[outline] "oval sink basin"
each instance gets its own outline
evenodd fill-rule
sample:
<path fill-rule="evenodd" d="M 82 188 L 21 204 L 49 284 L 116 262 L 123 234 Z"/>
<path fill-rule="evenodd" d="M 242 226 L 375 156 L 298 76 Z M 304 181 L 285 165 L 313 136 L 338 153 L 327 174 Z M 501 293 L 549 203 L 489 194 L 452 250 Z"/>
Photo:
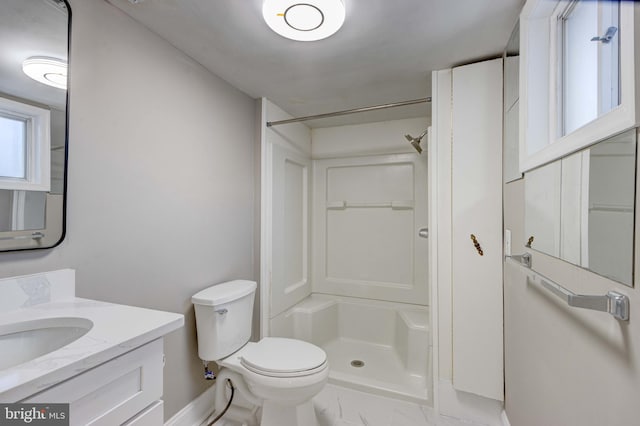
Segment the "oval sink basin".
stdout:
<path fill-rule="evenodd" d="M 93 322 L 85 318 L 67 317 L 58 317 L 26 321 L 10 324 L 0 325 L 0 370 L 6 369 L 29 361 L 63 347 L 83 336 L 93 327 Z"/>

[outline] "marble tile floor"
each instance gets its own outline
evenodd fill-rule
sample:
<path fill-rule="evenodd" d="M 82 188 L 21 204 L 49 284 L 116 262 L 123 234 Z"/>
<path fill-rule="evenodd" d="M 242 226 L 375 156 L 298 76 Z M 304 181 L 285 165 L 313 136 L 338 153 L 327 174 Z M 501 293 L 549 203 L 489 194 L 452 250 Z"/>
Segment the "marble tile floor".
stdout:
<path fill-rule="evenodd" d="M 314 398 L 314 402 L 320 426 L 481 426 L 480 424 L 444 416 L 437 416 L 430 407 L 362 392 L 334 385 L 329 384 Z M 242 426 L 235 422 L 227 421 L 223 418 L 215 426 Z M 306 426 L 304 425 L 281 425 L 285 426 Z"/>

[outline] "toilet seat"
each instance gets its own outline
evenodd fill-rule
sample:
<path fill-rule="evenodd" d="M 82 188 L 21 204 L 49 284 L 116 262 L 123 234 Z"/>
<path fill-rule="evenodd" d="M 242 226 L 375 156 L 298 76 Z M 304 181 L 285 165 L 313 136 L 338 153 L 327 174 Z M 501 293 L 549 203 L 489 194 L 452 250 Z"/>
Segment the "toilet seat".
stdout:
<path fill-rule="evenodd" d="M 312 375 L 326 368 L 327 364 L 326 353 L 320 348 L 310 343 L 294 339 L 267 337 L 252 345 L 247 346 L 240 351 L 239 356 L 240 364 L 246 369 L 263 376 L 288 378 Z"/>

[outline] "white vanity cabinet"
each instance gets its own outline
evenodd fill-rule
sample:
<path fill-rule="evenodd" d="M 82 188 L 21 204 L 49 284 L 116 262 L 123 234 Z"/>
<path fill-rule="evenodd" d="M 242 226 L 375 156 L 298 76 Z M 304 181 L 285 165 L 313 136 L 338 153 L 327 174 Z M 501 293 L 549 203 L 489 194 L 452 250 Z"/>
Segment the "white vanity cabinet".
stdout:
<path fill-rule="evenodd" d="M 70 425 L 85 425 L 105 426 L 124 425 L 147 426 L 163 424 L 163 404 L 161 400 L 163 392 L 163 349 L 162 338 L 153 341 L 115 358 L 25 399 L 20 402 L 43 403 L 70 403 Z"/>
<path fill-rule="evenodd" d="M 13 354 L 4 352 L 7 363 L 0 371 L 0 403 L 10 403 L 69 404 L 70 425 L 112 425 L 149 426 L 163 424 L 163 372 L 164 364 L 163 337 L 185 325 L 182 314 L 75 297 L 75 272 L 72 268 L 36 274 L 0 279 L 0 335 L 13 336 L 11 342 L 24 349 Z M 73 335 L 75 339 L 61 346 L 43 344 L 62 335 L 58 329 L 64 329 L 83 324 L 84 333 Z"/>

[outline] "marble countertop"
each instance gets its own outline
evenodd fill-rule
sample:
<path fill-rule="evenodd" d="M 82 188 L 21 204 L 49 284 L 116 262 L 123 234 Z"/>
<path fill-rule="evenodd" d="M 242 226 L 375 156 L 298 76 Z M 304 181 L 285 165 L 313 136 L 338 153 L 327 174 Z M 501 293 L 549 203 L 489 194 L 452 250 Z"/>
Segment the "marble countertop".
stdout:
<path fill-rule="evenodd" d="M 0 371 L 0 402 L 16 402 L 94 367 L 138 347 L 161 337 L 166 334 L 183 326 L 184 322 L 184 315 L 173 313 L 72 297 L 71 298 L 0 312 L 0 326 L 25 321 L 58 317 L 73 317 L 86 318 L 93 322 L 93 326 L 89 332 L 66 346 L 25 363 Z"/>

